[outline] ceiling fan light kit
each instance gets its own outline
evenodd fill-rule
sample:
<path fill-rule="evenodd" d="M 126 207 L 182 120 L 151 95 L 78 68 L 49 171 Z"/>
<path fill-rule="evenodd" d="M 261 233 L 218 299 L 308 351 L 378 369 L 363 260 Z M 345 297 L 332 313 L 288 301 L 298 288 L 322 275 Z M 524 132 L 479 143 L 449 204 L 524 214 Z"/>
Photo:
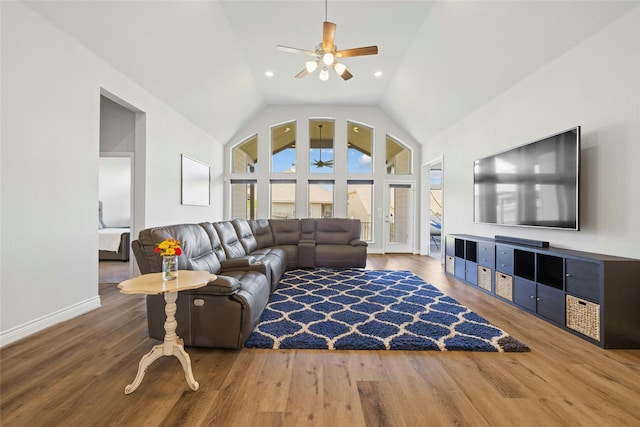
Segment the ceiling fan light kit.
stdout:
<path fill-rule="evenodd" d="M 314 71 L 318 66 L 318 61 L 308 61 L 305 63 L 305 67 L 308 73 L 310 73 Z"/>
<path fill-rule="evenodd" d="M 336 61 L 337 58 L 342 58 L 369 55 L 376 55 L 378 52 L 378 46 L 371 46 L 341 50 L 337 50 L 334 40 L 336 25 L 337 24 L 327 21 L 327 1 L 325 0 L 325 20 L 323 23 L 323 35 L 322 42 L 312 51 L 279 45 L 275 46 L 278 50 L 291 53 L 301 53 L 307 55 L 313 56 L 317 59 L 305 62 L 305 68 L 294 77 L 301 78 L 316 70 L 322 61 L 323 66 L 319 74 L 319 79 L 326 82 L 329 78 L 328 67 L 332 68 L 346 81 L 354 76 L 347 70 L 345 65 Z"/>

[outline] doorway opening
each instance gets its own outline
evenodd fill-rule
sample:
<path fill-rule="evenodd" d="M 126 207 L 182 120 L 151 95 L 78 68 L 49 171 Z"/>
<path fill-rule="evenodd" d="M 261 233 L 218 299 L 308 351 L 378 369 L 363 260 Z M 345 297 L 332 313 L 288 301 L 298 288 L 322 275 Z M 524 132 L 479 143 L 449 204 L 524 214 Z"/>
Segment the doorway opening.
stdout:
<path fill-rule="evenodd" d="M 443 158 L 438 158 L 426 164 L 424 168 L 425 190 L 424 199 L 426 203 L 422 220 L 425 225 L 426 235 L 424 239 L 429 244 L 423 245 L 427 247 L 427 254 L 442 261 L 443 257 L 442 245 L 444 202 L 443 191 Z"/>
<path fill-rule="evenodd" d="M 113 263 L 114 261 L 126 264 L 129 278 L 139 273 L 136 263 L 132 262 L 131 241 L 144 226 L 144 165 L 146 130 L 146 114 L 108 91 L 101 89 L 100 98 L 99 154 L 100 158 L 99 182 L 97 206 L 100 206 L 100 220 L 99 229 L 108 227 L 127 234 L 126 238 L 121 238 L 117 253 L 100 250 L 98 259 Z"/>

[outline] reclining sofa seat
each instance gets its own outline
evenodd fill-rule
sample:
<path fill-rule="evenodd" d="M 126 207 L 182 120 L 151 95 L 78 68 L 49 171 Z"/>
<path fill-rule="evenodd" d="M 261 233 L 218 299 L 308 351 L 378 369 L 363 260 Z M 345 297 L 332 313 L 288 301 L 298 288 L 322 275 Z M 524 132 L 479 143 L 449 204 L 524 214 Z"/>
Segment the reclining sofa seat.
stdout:
<path fill-rule="evenodd" d="M 299 267 L 298 252 L 298 243 L 300 239 L 300 219 L 280 219 L 278 220 L 268 220 L 272 234 L 273 242 L 273 246 L 281 249 L 285 251 L 289 260 L 287 268 L 292 269 Z"/>
<path fill-rule="evenodd" d="M 366 267 L 367 243 L 360 240 L 361 226 L 361 222 L 348 219 L 334 218 L 327 218 L 320 221 L 315 221 L 315 267 L 340 268 L 347 268 L 351 267 L 362 268 Z"/>
<path fill-rule="evenodd" d="M 170 237 L 183 242 L 183 255 L 178 257 L 178 269 L 205 270 L 217 275 L 217 279 L 198 289 L 178 292 L 176 318 L 178 324 L 176 332 L 187 346 L 229 348 L 240 349 L 258 322 L 270 296 L 270 284 L 262 271 L 234 269 L 223 270 L 205 227 L 197 224 L 185 224 L 147 229 L 140 232 L 139 238 L 131 243 L 139 267 L 142 274 L 161 271 L 161 258 L 154 252 L 157 244 Z M 147 316 L 149 337 L 163 341 L 165 332 L 164 325 L 166 318 L 164 295 L 147 295 Z M 214 229 L 209 224 L 210 232 Z"/>
<path fill-rule="evenodd" d="M 232 223 L 246 252 L 261 262 L 266 262 L 270 267 L 272 271 L 272 292 L 274 291 L 282 276 L 289 266 L 289 257 L 287 252 L 282 248 L 276 247 L 272 244 L 269 246 L 263 245 L 259 246 L 258 241 L 252 230 L 251 226 L 247 220 L 241 219 L 234 219 Z M 272 236 L 266 240 L 273 242 Z M 294 258 L 297 258 L 295 253 L 291 253 Z M 266 233 L 263 237 L 267 237 Z"/>

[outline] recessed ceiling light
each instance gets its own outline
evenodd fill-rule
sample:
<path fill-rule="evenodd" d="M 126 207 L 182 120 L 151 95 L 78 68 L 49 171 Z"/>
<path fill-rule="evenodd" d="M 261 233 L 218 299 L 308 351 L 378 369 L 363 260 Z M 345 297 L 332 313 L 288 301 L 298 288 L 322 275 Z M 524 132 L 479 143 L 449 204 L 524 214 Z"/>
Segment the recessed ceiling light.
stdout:
<path fill-rule="evenodd" d="M 376 71 L 374 74 L 375 77 L 379 77 L 382 76 L 383 73 L 380 71 Z"/>
<path fill-rule="evenodd" d="M 265 74 L 267 77 L 273 77 L 274 75 L 275 74 L 271 71 L 266 71 Z"/>

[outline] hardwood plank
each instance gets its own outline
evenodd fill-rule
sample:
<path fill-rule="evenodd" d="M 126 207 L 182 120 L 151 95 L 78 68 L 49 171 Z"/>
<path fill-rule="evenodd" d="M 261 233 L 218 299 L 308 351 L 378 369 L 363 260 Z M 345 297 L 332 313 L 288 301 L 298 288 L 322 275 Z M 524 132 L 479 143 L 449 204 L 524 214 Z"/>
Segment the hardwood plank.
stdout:
<path fill-rule="evenodd" d="M 323 364 L 323 380 L 324 388 L 323 392 L 325 420 L 324 425 L 347 425 L 352 427 L 364 426 L 363 421 L 363 411 L 359 397 L 356 376 L 358 374 L 350 369 L 351 362 L 358 358 L 355 351 L 335 351 L 330 353 L 326 352 L 322 354 Z"/>
<path fill-rule="evenodd" d="M 306 425 L 310 426 L 321 425 L 325 425 L 324 420 L 324 380 L 322 358 L 322 352 L 310 350 L 297 350 L 295 353 L 287 404 L 287 425 Z"/>
<path fill-rule="evenodd" d="M 257 398 L 257 411 L 262 413 L 277 412 L 284 413 L 287 409 L 287 404 L 292 380 L 294 361 L 294 354 L 285 350 L 259 350 L 265 354 L 265 362 L 256 382 L 256 387 L 260 392 Z"/>
<path fill-rule="evenodd" d="M 404 420 L 402 403 L 398 399 L 392 385 L 387 381 L 358 381 L 358 389 L 363 409 L 366 426 L 392 427 L 400 427 L 407 426 Z"/>

